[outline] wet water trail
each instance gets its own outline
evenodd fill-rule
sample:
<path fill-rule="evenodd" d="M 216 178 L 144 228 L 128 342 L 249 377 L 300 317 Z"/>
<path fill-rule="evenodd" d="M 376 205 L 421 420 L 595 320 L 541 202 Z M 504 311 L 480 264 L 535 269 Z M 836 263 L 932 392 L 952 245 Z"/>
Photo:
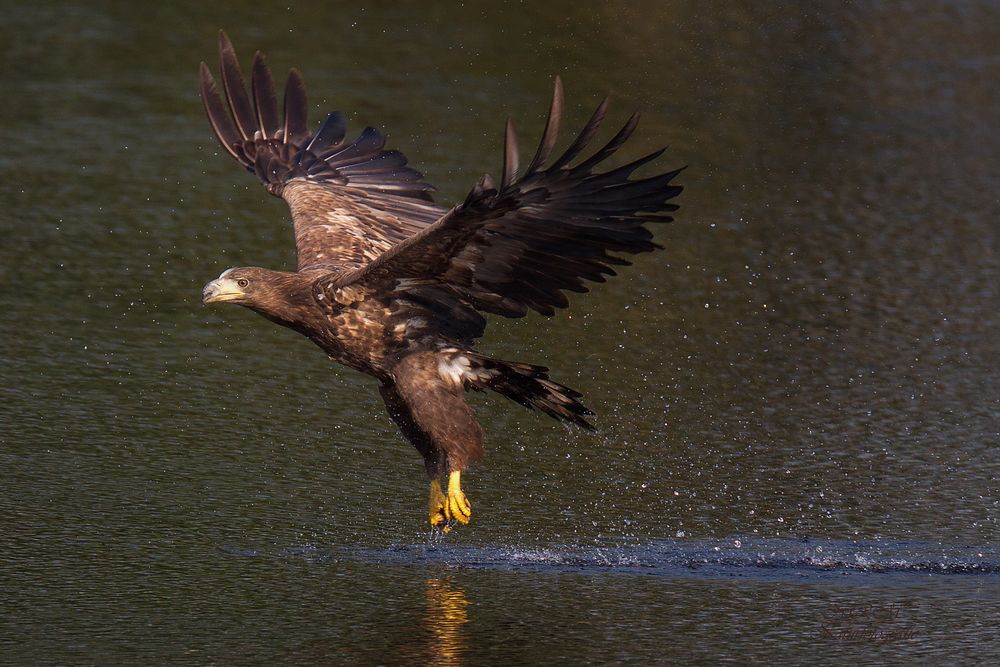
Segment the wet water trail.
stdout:
<path fill-rule="evenodd" d="M 755 578 L 770 580 L 825 581 L 846 582 L 845 576 L 864 575 L 859 581 L 873 583 L 906 582 L 906 577 L 892 575 L 985 575 L 992 586 L 1000 586 L 1000 547 L 960 547 L 932 543 L 844 542 L 808 539 L 792 540 L 733 539 L 722 540 L 669 540 L 633 547 L 600 547 L 558 546 L 542 549 L 458 546 L 443 544 L 415 544 L 379 549 L 355 547 L 324 548 L 318 547 L 298 547 L 278 550 L 223 547 L 219 553 L 229 557 L 301 558 L 311 562 L 335 564 L 345 561 L 384 567 L 441 566 L 457 569 L 486 569 L 515 572 L 643 575 L 660 577 Z"/>

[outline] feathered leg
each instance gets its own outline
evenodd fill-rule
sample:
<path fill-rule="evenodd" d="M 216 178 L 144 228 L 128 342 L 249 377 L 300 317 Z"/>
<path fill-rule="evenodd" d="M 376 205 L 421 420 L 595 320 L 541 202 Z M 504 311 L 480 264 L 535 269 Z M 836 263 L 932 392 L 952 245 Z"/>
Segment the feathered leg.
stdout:
<path fill-rule="evenodd" d="M 447 530 L 448 514 L 448 497 L 442 489 L 440 478 L 447 469 L 447 455 L 441 450 L 436 448 L 427 434 L 419 427 L 407 405 L 399 395 L 394 384 L 381 384 L 380 391 L 389 413 L 403 434 L 423 456 L 430 483 L 429 504 L 429 521 L 432 526 Z"/>
<path fill-rule="evenodd" d="M 396 383 L 383 383 L 381 392 L 391 415 L 405 436 L 423 455 L 430 480 L 429 522 L 447 532 L 451 521 L 468 524 L 471 516 L 471 506 L 460 485 L 461 471 L 483 455 L 483 433 L 464 397 L 464 388 L 461 383 L 450 382 L 439 372 L 437 355 L 430 352 L 411 354 L 391 369 Z M 447 492 L 442 488 L 441 479 L 448 472 Z"/>

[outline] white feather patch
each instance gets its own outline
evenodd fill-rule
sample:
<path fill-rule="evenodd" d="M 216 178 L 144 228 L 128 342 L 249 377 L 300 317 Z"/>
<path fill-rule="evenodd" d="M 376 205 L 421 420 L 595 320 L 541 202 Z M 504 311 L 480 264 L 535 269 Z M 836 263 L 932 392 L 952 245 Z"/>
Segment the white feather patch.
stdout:
<path fill-rule="evenodd" d="M 454 384 L 461 384 L 466 373 L 470 370 L 471 366 L 469 359 L 464 356 L 461 355 L 453 357 L 445 357 L 438 360 L 438 372 L 441 378 Z"/>

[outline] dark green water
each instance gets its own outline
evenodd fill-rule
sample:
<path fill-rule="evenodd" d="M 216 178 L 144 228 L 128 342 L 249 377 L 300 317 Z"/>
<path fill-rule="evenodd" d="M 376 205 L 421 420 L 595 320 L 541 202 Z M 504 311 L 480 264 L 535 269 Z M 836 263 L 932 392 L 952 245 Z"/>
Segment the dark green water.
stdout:
<path fill-rule="evenodd" d="M 1000 10 L 996 3 L 864 3 L 799 10 L 751 3 L 553 3 L 480 9 L 407 3 L 246 6 L 240 3 L 53 4 L 3 6 L 0 139 L 0 664 L 401 664 L 873 662 L 987 664 L 1000 662 L 1000 453 L 998 189 L 1000 182 Z M 213 61 L 217 29 L 225 27 L 245 61 L 260 47 L 276 70 L 303 68 L 316 113 L 346 110 L 356 128 L 380 125 L 451 204 L 485 171 L 499 171 L 502 121 L 513 114 L 527 143 L 541 132 L 553 74 L 563 76 L 572 128 L 610 91 L 616 123 L 638 108 L 645 115 L 630 156 L 670 143 L 664 167 L 688 164 L 677 224 L 657 231 L 665 252 L 646 256 L 556 317 L 492 322 L 482 347 L 498 356 L 549 365 L 555 378 L 584 391 L 601 431 L 596 437 L 570 430 L 499 398 L 473 398 L 488 435 L 488 460 L 463 478 L 474 507 L 473 524 L 441 539 L 425 529 L 425 480 L 418 456 L 394 429 L 370 379 L 332 365 L 304 339 L 239 308 L 203 308 L 200 287 L 230 265 L 293 266 L 287 211 L 217 148 L 197 99 L 196 64 Z"/>

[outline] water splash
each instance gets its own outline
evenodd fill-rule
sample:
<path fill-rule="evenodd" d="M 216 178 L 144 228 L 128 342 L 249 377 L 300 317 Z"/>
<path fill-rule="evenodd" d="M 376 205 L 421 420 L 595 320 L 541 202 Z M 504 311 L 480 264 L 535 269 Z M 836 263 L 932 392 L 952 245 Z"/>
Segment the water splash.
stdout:
<path fill-rule="evenodd" d="M 272 556 L 302 558 L 315 562 L 364 562 L 387 566 L 417 566 L 440 565 L 457 569 L 483 569 L 536 572 L 573 572 L 587 574 L 616 574 L 676 577 L 685 576 L 716 578 L 823 579 L 857 576 L 1000 575 L 1000 547 L 957 546 L 926 542 L 859 541 L 729 538 L 714 540 L 662 540 L 643 545 L 619 547 L 591 547 L 579 545 L 555 545 L 544 548 L 527 548 L 512 546 L 467 546 L 442 543 L 411 544 L 380 548 L 346 546 L 329 548 L 307 547 L 288 548 L 276 553 L 247 548 L 224 548 L 223 554 L 233 557 Z"/>

